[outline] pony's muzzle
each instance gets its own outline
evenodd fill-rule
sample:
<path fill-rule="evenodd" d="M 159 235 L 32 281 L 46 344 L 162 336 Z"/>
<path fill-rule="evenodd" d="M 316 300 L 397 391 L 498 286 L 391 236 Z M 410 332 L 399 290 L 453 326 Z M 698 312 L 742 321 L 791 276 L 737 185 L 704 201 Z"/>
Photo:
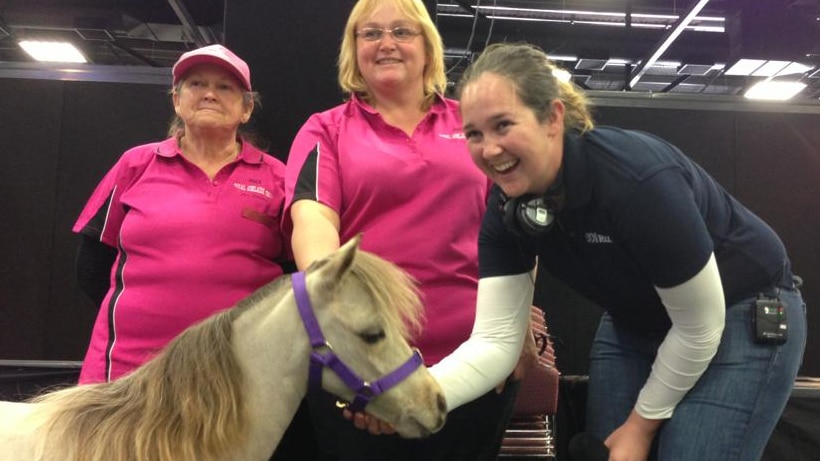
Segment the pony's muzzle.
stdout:
<path fill-rule="evenodd" d="M 431 396 L 432 400 L 430 403 L 430 412 L 414 413 L 410 418 L 413 424 L 410 424 L 411 428 L 415 425 L 415 428 L 407 430 L 406 426 L 402 432 L 402 436 L 407 437 L 421 438 L 429 436 L 441 430 L 446 422 L 447 408 L 446 402 L 443 393 L 437 391 Z"/>
<path fill-rule="evenodd" d="M 434 426 L 430 432 L 435 433 L 442 429 L 446 421 L 447 409 L 447 405 L 443 394 L 439 392 L 436 399 L 439 412 L 440 413 L 438 422 Z"/>

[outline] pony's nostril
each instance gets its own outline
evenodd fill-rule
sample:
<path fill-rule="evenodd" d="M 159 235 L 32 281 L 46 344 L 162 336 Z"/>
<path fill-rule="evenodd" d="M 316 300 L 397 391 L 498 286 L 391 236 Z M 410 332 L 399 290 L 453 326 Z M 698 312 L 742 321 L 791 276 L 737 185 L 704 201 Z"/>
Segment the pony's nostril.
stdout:
<path fill-rule="evenodd" d="M 447 410 L 446 402 L 445 400 L 443 394 L 438 394 L 437 399 L 437 403 L 439 411 L 446 414 Z"/>

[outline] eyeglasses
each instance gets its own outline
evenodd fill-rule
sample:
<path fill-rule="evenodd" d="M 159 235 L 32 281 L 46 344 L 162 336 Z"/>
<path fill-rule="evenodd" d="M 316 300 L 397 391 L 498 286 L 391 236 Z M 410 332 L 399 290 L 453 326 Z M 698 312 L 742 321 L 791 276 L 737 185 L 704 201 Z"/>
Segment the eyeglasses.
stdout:
<path fill-rule="evenodd" d="M 366 41 L 378 41 L 382 39 L 387 32 L 394 40 L 400 42 L 408 42 L 422 33 L 409 27 L 400 27 L 402 26 L 389 29 L 369 27 L 363 28 L 356 32 L 356 36 L 360 37 Z"/>

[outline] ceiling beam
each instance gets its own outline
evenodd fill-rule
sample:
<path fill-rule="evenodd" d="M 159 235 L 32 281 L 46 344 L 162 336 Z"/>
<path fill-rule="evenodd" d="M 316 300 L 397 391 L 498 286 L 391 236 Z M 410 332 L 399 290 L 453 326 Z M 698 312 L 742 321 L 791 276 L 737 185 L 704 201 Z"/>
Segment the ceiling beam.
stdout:
<path fill-rule="evenodd" d="M 690 75 L 679 75 L 676 79 L 671 82 L 662 89 L 661 88 L 660 93 L 665 93 L 669 92 L 681 83 L 688 79 Z"/>
<path fill-rule="evenodd" d="M 456 2 L 466 13 L 473 14 L 474 12 L 473 6 L 465 0 L 456 0 Z"/>
<path fill-rule="evenodd" d="M 488 19 L 486 15 L 480 12 L 478 7 L 481 6 L 481 1 L 476 2 L 476 6 L 472 4 L 472 0 L 468 2 L 467 0 L 455 0 L 456 4 L 458 4 L 465 12 L 469 14 L 474 15 L 484 20 Z"/>
<path fill-rule="evenodd" d="M 169 5 L 171 6 L 181 23 L 185 34 L 199 47 L 209 45 L 217 42 L 211 34 L 207 37 L 204 36 L 185 5 L 183 0 L 168 0 Z"/>
<path fill-rule="evenodd" d="M 138 60 L 149 66 L 154 67 L 161 67 L 161 65 L 138 52 L 123 44 L 119 41 L 115 39 L 114 41 L 108 42 L 113 46 L 120 50 L 125 52 L 133 57 Z"/>
<path fill-rule="evenodd" d="M 632 89 L 645 73 L 664 53 L 700 12 L 709 0 L 695 0 L 692 5 L 686 13 L 680 16 L 676 22 L 650 52 L 646 58 L 642 59 L 640 63 L 631 74 L 627 87 Z"/>

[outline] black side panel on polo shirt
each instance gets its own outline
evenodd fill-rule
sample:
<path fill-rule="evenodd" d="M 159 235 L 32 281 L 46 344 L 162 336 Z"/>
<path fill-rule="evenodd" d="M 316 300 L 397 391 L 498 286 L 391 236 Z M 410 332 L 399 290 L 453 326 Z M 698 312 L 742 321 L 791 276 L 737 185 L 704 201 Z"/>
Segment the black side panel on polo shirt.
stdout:
<path fill-rule="evenodd" d="M 298 179 L 295 188 L 293 201 L 301 199 L 317 200 L 318 179 L 317 168 L 318 170 L 319 143 L 314 148 L 308 155 L 299 173 Z"/>

